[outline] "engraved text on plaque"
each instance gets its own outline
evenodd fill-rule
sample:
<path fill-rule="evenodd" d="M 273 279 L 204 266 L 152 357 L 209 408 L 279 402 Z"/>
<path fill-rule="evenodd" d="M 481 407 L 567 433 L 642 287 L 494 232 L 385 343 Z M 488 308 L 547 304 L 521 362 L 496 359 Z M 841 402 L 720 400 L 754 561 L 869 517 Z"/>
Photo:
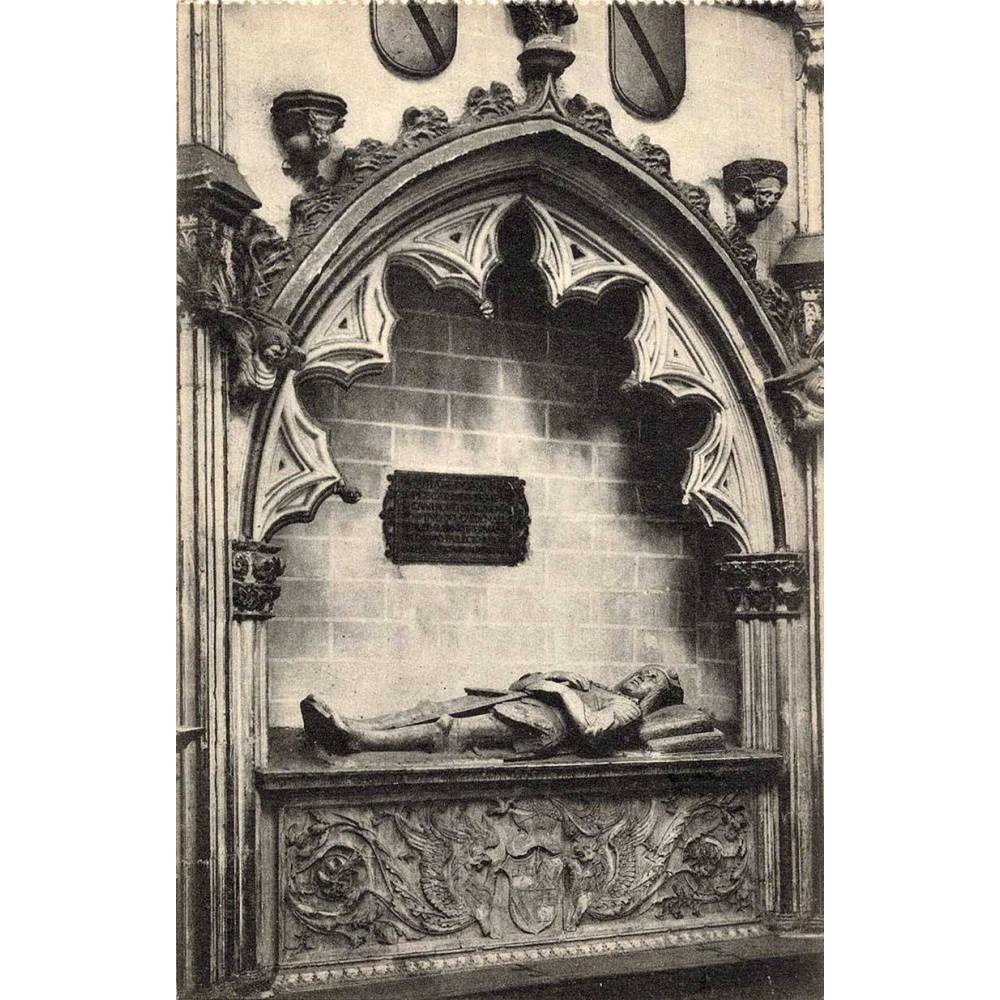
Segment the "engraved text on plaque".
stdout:
<path fill-rule="evenodd" d="M 522 479 L 508 476 L 396 471 L 390 476 L 381 514 L 386 545 L 385 555 L 395 563 L 434 563 L 515 565 L 525 559 L 530 518 Z"/>

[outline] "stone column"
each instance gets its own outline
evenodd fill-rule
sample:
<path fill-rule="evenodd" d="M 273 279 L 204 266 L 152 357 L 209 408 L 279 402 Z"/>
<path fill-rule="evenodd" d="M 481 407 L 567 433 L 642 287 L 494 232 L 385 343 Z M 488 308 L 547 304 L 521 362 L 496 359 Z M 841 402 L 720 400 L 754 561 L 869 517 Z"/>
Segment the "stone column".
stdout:
<path fill-rule="evenodd" d="M 198 143 L 225 153 L 225 141 L 223 30 L 223 4 L 218 2 L 192 2 L 178 6 L 178 49 L 177 56 L 178 78 L 178 144 Z"/>
<path fill-rule="evenodd" d="M 809 572 L 806 558 L 798 553 L 780 553 L 727 556 L 720 563 L 723 584 L 736 618 L 742 670 L 742 713 L 743 745 L 748 748 L 782 752 L 784 764 L 780 782 L 762 791 L 758 800 L 757 835 L 764 911 L 785 923 L 802 921 L 813 911 L 813 690 L 810 663 L 810 637 L 807 583 Z"/>
<path fill-rule="evenodd" d="M 229 569 L 230 511 L 234 496 L 229 434 L 232 344 L 212 321 L 211 288 L 216 277 L 232 267 L 233 245 L 242 224 L 259 204 L 231 160 L 201 144 L 178 150 L 178 454 L 179 488 L 178 549 L 178 847 L 178 901 L 179 987 L 185 990 L 243 969 L 249 950 L 241 938 L 240 893 L 234 894 L 248 849 L 237 792 L 247 780 L 234 763 L 234 751 L 241 743 L 242 716 L 231 710 L 241 680 L 233 670 Z"/>
<path fill-rule="evenodd" d="M 236 539 L 231 544 L 231 580 L 232 611 L 229 703 L 230 709 L 233 840 L 238 850 L 233 870 L 235 904 L 234 913 L 234 938 L 238 962 L 235 972 L 249 972 L 257 967 L 259 915 L 263 902 L 259 889 L 260 877 L 256 859 L 260 858 L 261 814 L 254 779 L 256 769 L 267 764 L 267 738 L 268 712 L 266 623 L 281 592 L 277 582 L 285 568 L 277 547 L 260 542 Z"/>

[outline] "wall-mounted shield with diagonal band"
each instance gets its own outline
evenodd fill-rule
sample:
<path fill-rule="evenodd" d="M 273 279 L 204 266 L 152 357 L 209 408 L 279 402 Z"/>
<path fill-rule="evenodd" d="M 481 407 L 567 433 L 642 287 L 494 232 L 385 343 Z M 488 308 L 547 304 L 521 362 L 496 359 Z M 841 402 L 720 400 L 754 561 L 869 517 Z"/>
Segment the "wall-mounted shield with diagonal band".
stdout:
<path fill-rule="evenodd" d="M 609 54 L 611 79 L 616 94 L 626 107 L 635 114 L 648 119 L 662 119 L 675 110 L 685 93 L 686 71 L 684 4 L 633 4 L 616 2 L 609 7 Z"/>
<path fill-rule="evenodd" d="M 373 43 L 382 61 L 392 70 L 412 77 L 426 77 L 436 75 L 451 62 L 456 49 L 458 12 L 456 3 L 417 2 L 410 0 L 405 3 L 370 3 L 371 32 Z"/>

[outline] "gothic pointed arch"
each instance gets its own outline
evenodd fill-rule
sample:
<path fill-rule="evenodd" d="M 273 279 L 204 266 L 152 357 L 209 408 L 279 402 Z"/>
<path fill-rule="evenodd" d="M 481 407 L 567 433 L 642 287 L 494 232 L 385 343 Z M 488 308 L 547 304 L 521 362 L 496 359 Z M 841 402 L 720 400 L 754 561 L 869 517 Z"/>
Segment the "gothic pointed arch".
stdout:
<path fill-rule="evenodd" d="M 270 311 L 293 329 L 306 362 L 258 411 L 246 479 L 242 520 L 245 536 L 266 541 L 286 522 L 311 518 L 324 498 L 345 485 L 320 428 L 312 425 L 295 397 L 294 380 L 323 378 L 345 387 L 389 364 L 396 320 L 386 289 L 386 273 L 393 262 L 415 268 L 433 287 L 465 290 L 488 317 L 487 278 L 499 260 L 498 229 L 515 204 L 525 208 L 535 236 L 534 264 L 542 275 L 551 306 L 575 295 L 594 300 L 615 283 L 628 282 L 637 288 L 640 306 L 630 337 L 634 367 L 623 388 L 660 393 L 670 404 L 697 398 L 711 413 L 708 430 L 691 452 L 682 485 L 683 498 L 710 523 L 727 527 L 742 551 L 771 551 L 787 544 L 781 470 L 787 443 L 768 405 L 765 384 L 790 367 L 790 354 L 758 284 L 748 276 L 698 197 L 672 178 L 649 144 L 628 150 L 598 129 L 576 98 L 576 116 L 559 102 L 534 115 L 492 115 L 472 126 L 433 135 L 404 154 L 387 154 L 369 178 L 350 182 L 350 157 L 345 191 L 326 192 L 323 225 L 293 232 L 294 265 L 271 299 Z"/>

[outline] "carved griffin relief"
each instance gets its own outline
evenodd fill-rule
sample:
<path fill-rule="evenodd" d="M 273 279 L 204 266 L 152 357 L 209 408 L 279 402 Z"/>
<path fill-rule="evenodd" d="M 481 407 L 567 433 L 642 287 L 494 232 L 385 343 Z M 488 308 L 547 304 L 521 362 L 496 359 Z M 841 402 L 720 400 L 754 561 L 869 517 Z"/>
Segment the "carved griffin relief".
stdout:
<path fill-rule="evenodd" d="M 571 932 L 588 923 L 658 926 L 659 921 L 714 915 L 744 917 L 754 908 L 746 807 L 739 794 L 717 796 L 682 796 L 675 799 L 540 799 L 431 803 L 387 807 L 289 808 L 284 815 L 284 887 L 283 946 L 285 955 L 390 945 L 439 937 L 507 939 L 530 935 Z"/>

